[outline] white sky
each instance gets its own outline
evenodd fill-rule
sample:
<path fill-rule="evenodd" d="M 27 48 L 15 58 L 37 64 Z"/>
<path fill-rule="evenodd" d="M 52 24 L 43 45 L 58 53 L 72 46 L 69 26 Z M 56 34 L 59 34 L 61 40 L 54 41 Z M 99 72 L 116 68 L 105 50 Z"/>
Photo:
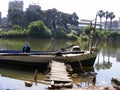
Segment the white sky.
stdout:
<path fill-rule="evenodd" d="M 27 8 L 29 4 L 33 4 L 34 1 L 35 3 L 40 5 L 43 11 L 44 10 L 55 8 L 60 11 L 72 14 L 74 12 L 76 12 L 79 17 L 79 19 L 94 19 L 97 12 L 97 11 L 101 10 L 105 11 L 114 12 L 114 13 L 116 17 L 117 20 L 119 16 L 120 18 L 120 0 L 23 0 L 24 2 L 24 8 Z M 2 13 L 2 17 L 5 17 L 7 14 L 8 8 L 8 4 L 10 0 L 4 0 L 0 0 L 0 10 Z M 14 0 L 11 0 L 12 1 Z"/>

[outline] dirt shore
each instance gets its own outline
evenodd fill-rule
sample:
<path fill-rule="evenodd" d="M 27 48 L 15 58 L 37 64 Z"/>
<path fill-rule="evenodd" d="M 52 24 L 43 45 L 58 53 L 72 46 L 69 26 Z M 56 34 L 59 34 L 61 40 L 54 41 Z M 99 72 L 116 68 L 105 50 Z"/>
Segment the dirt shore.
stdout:
<path fill-rule="evenodd" d="M 111 86 L 107 87 L 101 86 L 91 86 L 87 87 L 82 87 L 84 88 L 80 87 L 81 88 L 68 89 L 67 90 L 117 90 L 115 88 Z M 67 89 L 63 89 L 64 90 L 65 90 Z M 62 89 L 61 89 L 61 90 L 62 90 Z"/>
<path fill-rule="evenodd" d="M 19 90 L 17 89 L 24 90 L 49 90 L 47 89 L 48 85 L 38 83 L 36 86 L 34 82 L 33 85 L 30 87 L 26 87 L 25 85 L 25 81 L 21 80 L 14 79 L 6 77 L 0 77 L 0 82 L 1 80 L 0 85 L 0 90 L 6 89 L 7 90 L 7 89 L 12 90 Z M 62 88 L 58 90 L 117 90 L 112 86 L 100 86 L 90 85 L 92 86 L 84 87 L 75 87 L 71 89 Z"/>

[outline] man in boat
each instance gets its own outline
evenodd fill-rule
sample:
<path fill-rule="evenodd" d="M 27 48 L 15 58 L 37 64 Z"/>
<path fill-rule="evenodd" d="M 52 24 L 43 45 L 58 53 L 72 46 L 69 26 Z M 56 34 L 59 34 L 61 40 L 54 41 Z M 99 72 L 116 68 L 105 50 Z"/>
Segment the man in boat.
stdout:
<path fill-rule="evenodd" d="M 29 53 L 30 51 L 30 47 L 28 43 L 26 43 L 23 48 L 23 53 Z"/>

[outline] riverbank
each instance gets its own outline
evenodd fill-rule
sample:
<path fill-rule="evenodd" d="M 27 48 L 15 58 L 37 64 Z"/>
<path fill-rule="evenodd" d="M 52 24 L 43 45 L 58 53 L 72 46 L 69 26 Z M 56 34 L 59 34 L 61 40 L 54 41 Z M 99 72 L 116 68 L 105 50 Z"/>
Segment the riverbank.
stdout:
<path fill-rule="evenodd" d="M 0 76 L 0 90 L 46 90 L 47 86 L 48 85 L 43 84 L 39 84 L 39 82 L 37 85 L 34 83 L 33 82 L 31 87 L 26 87 L 25 85 L 25 81 L 21 80 L 19 80 L 11 78 Z"/>
<path fill-rule="evenodd" d="M 47 90 L 48 86 L 48 85 L 43 84 L 39 83 L 38 82 L 36 86 L 36 83 L 32 82 L 32 86 L 30 87 L 25 86 L 25 81 L 24 80 L 20 80 L 6 77 L 0 76 L 0 82 L 1 80 L 0 85 L 0 90 Z M 91 85 L 87 87 L 81 87 L 77 86 L 72 88 L 73 89 L 67 89 L 63 88 L 60 90 L 117 90 L 111 86 L 97 86 Z"/>
<path fill-rule="evenodd" d="M 91 87 L 78 88 L 70 89 L 66 89 L 69 90 L 117 90 L 111 86 L 107 87 L 103 86 L 89 86 Z"/>

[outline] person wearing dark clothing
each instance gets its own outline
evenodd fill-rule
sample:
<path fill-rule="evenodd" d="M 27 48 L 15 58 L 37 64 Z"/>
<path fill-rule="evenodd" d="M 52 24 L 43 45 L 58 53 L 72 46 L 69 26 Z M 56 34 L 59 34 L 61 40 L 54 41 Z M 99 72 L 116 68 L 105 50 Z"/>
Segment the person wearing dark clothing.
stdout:
<path fill-rule="evenodd" d="M 23 53 L 29 53 L 30 51 L 30 46 L 27 44 L 25 44 L 23 48 Z"/>

